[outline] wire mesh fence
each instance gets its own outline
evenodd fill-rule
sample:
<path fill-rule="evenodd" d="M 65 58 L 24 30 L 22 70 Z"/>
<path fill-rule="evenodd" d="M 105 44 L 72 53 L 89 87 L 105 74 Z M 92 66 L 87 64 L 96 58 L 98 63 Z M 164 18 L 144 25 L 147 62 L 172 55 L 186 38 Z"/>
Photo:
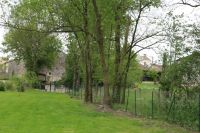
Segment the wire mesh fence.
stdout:
<path fill-rule="evenodd" d="M 115 104 L 113 105 L 114 109 L 122 109 L 126 111 L 130 112 L 134 115 L 139 117 L 143 117 L 147 118 L 164 120 L 170 122 L 170 123 L 174 123 L 187 128 L 194 130 L 199 130 L 200 132 L 200 98 L 199 93 L 187 92 L 176 92 L 162 91 L 159 89 L 139 89 L 133 90 L 135 89 L 130 89 L 129 92 L 129 97 L 127 93 L 126 96 L 126 103 L 124 104 Z M 95 87 L 93 90 L 93 102 L 96 103 L 101 103 L 103 96 L 103 87 Z M 78 88 L 80 89 L 72 90 L 67 90 L 68 93 L 81 99 L 85 98 L 84 97 L 84 88 Z M 128 93 L 128 88 L 127 91 Z"/>
<path fill-rule="evenodd" d="M 140 90 L 136 90 L 132 91 L 132 95 L 129 99 L 128 111 L 132 112 L 134 115 L 149 118 L 160 119 L 175 123 L 185 127 L 188 128 L 195 130 L 200 130 L 200 115 L 199 107 L 200 102 L 200 98 L 198 93 L 173 92 L 162 91 L 158 89 L 152 90 L 138 89 Z"/>

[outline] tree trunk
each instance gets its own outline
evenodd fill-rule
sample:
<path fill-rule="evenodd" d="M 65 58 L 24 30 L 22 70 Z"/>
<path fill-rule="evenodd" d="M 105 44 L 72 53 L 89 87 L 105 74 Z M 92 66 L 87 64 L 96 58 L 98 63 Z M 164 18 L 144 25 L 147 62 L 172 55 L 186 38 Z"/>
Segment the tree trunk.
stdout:
<path fill-rule="evenodd" d="M 121 91 L 121 75 L 120 70 L 121 72 L 120 68 L 121 60 L 121 49 L 120 44 L 121 32 L 120 15 L 120 4 L 117 8 L 117 9 L 115 13 L 115 24 L 116 22 L 115 31 L 115 72 L 114 76 L 113 93 L 113 102 L 116 103 L 120 103 Z"/>
<path fill-rule="evenodd" d="M 126 66 L 124 74 L 123 85 L 122 95 L 121 104 L 124 104 L 125 103 L 126 93 L 127 82 L 128 74 L 131 63 L 131 57 L 130 59 L 131 55 L 130 53 L 129 56 Z"/>
<path fill-rule="evenodd" d="M 74 68 L 73 68 L 73 87 L 72 87 L 73 92 L 72 93 L 73 96 L 75 96 L 75 91 L 76 91 L 76 80 L 77 80 L 77 67 L 75 63 L 74 66 L 73 66 Z M 76 59 L 75 59 L 76 60 Z M 76 61 L 75 61 L 76 62 Z"/>
<path fill-rule="evenodd" d="M 121 104 L 124 104 L 125 102 L 126 90 L 127 84 L 126 86 L 127 82 L 127 78 L 129 69 L 128 71 L 127 68 L 129 66 L 130 62 L 129 63 L 130 59 L 130 53 L 128 56 L 128 60 L 125 65 L 124 61 L 123 64 L 124 68 L 123 66 L 124 71 L 121 76 L 123 77 L 121 78 L 123 83 L 122 84 L 123 88 L 122 89 L 122 93 Z M 130 30 L 131 20 L 128 16 L 127 21 L 128 19 L 125 32 L 125 40 L 123 48 L 122 58 L 122 62 L 124 59 L 127 51 L 128 45 L 128 38 Z M 129 53 L 131 52 L 130 50 Z"/>
<path fill-rule="evenodd" d="M 89 36 L 88 32 L 89 34 L 88 27 L 88 0 L 84 0 L 84 10 L 83 8 L 84 12 L 83 17 L 84 23 L 85 43 L 86 46 L 85 51 L 85 62 L 86 78 L 86 82 L 85 97 L 85 102 L 89 102 L 91 103 L 93 102 L 92 87 L 92 81 L 91 66 L 91 58 L 90 49 L 91 51 L 90 46 Z"/>
<path fill-rule="evenodd" d="M 100 60 L 103 71 L 103 75 L 104 91 L 103 104 L 107 106 L 110 106 L 111 105 L 111 101 L 109 91 L 109 78 L 108 67 L 105 60 L 104 43 L 104 37 L 103 33 L 102 24 L 101 15 L 97 6 L 96 0 L 92 0 L 94 11 L 96 19 L 96 34 L 98 46 L 99 48 Z"/>

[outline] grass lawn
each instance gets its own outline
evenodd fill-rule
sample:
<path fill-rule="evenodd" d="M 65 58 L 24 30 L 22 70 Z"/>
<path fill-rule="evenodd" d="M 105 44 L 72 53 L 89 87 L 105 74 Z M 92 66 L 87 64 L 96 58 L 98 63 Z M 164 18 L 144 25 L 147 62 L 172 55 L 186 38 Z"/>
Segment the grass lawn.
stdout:
<path fill-rule="evenodd" d="M 152 98 L 152 91 L 158 92 L 159 86 L 161 85 L 157 84 L 152 83 L 154 82 L 149 82 L 147 81 L 145 82 L 140 83 L 142 84 L 138 84 L 138 88 L 142 89 L 140 91 L 139 89 L 136 91 L 137 95 L 136 93 L 137 100 L 136 98 L 137 106 L 137 114 L 140 115 L 145 116 L 151 114 Z M 130 94 L 129 93 L 129 98 L 128 111 L 133 112 L 134 114 L 135 96 L 135 90 L 133 88 L 129 88 Z M 115 109 L 120 108 L 124 109 L 125 107 L 125 105 L 116 105 Z M 154 94 L 155 99 L 153 100 L 157 100 L 157 96 L 158 95 Z M 128 88 L 126 94 L 127 96 L 128 94 L 127 95 L 128 92 Z"/>
<path fill-rule="evenodd" d="M 70 99 L 67 95 L 62 94 L 35 92 L 16 93 L 14 92 L 0 92 L 0 133 L 188 133 L 190 132 L 181 128 L 167 124 L 163 122 L 124 117 L 120 116 L 116 116 L 109 113 L 104 113 L 96 112 L 91 106 L 87 106 L 83 104 L 78 100 Z"/>
<path fill-rule="evenodd" d="M 159 89 L 159 85 L 160 87 L 159 83 L 155 84 L 152 82 L 145 81 L 138 85 L 139 88 L 144 89 Z"/>

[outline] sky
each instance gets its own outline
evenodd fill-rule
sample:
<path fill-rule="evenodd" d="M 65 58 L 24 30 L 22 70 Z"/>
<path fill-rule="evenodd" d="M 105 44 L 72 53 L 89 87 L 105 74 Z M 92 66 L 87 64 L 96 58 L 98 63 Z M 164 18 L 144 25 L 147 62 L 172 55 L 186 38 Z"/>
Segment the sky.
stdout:
<path fill-rule="evenodd" d="M 162 8 L 157 8 L 151 9 L 150 14 L 153 16 L 160 18 L 164 17 L 169 11 L 173 11 L 174 16 L 175 15 L 179 15 L 183 14 L 184 15 L 183 19 L 184 23 L 190 24 L 195 23 L 200 23 L 200 7 L 198 8 L 193 8 L 188 6 L 177 4 L 181 0 L 163 0 L 163 3 Z M 154 60 L 156 64 L 157 63 L 161 63 L 161 57 L 160 50 L 163 49 L 164 46 L 166 46 L 165 44 L 161 44 L 158 46 L 154 46 L 157 47 L 153 49 L 149 49 L 142 51 L 139 53 L 140 55 L 147 54 L 149 58 Z M 188 0 L 189 3 L 190 0 Z"/>
<path fill-rule="evenodd" d="M 0 27 L 0 47 L 3 41 L 5 30 L 3 27 Z M 3 54 L 1 50 L 0 52 L 0 56 L 5 56 L 4 52 Z"/>
<path fill-rule="evenodd" d="M 183 13 L 184 15 L 184 21 L 188 22 L 186 23 L 200 22 L 200 8 L 192 8 L 188 6 L 174 4 L 180 1 L 178 0 L 163 0 L 163 4 L 164 3 L 162 8 L 155 8 L 150 11 L 150 14 L 153 16 L 159 17 L 163 17 L 166 13 L 172 10 L 174 11 L 174 14 L 179 15 Z M 148 57 L 152 59 L 156 62 L 159 62 L 160 59 L 159 48 L 160 50 L 159 46 L 157 49 L 153 49 L 153 50 L 150 49 L 142 51 L 139 53 L 140 55 L 147 54 Z M 5 28 L 0 26 L 0 47 L 2 47 L 2 45 L 1 45 L 3 41 L 4 36 L 6 32 L 6 30 Z M 5 56 L 7 55 L 5 54 L 4 54 L 0 49 L 0 57 Z M 2 12 L 0 10 L 0 16 Z M 167 7 L 165 6 L 166 4 L 167 6 Z M 161 45 L 160 47 L 162 47 Z"/>

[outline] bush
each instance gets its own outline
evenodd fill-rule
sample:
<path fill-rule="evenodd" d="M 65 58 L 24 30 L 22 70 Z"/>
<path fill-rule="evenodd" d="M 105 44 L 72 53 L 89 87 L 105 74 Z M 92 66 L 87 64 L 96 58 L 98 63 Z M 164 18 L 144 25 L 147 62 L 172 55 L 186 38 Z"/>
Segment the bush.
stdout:
<path fill-rule="evenodd" d="M 11 83 L 12 81 L 13 87 L 13 89 L 18 91 L 19 92 L 24 92 L 25 90 L 25 83 L 24 85 L 25 82 L 23 78 L 19 77 L 13 77 Z"/>
<path fill-rule="evenodd" d="M 40 87 L 40 81 L 39 81 L 36 73 L 34 72 L 29 72 L 31 71 L 27 72 L 26 73 L 23 77 L 24 81 L 24 84 L 28 87 L 32 88 L 36 88 Z"/>
<path fill-rule="evenodd" d="M 55 87 L 61 87 L 62 84 L 63 86 L 63 81 L 61 80 L 57 81 L 54 82 Z"/>
<path fill-rule="evenodd" d="M 10 91 L 13 90 L 14 90 L 12 82 L 8 81 L 6 81 L 4 82 L 5 88 L 5 89 Z"/>
<path fill-rule="evenodd" d="M 8 84 L 8 88 L 10 85 L 13 90 L 17 90 L 19 92 L 23 92 L 28 88 L 36 88 L 41 85 L 40 84 L 40 83 L 38 79 L 36 74 L 33 72 L 25 72 L 27 73 L 19 77 L 12 77 L 11 81 L 10 79 L 10 84 Z"/>
<path fill-rule="evenodd" d="M 0 91 L 6 91 L 5 85 L 4 82 L 0 82 Z"/>

